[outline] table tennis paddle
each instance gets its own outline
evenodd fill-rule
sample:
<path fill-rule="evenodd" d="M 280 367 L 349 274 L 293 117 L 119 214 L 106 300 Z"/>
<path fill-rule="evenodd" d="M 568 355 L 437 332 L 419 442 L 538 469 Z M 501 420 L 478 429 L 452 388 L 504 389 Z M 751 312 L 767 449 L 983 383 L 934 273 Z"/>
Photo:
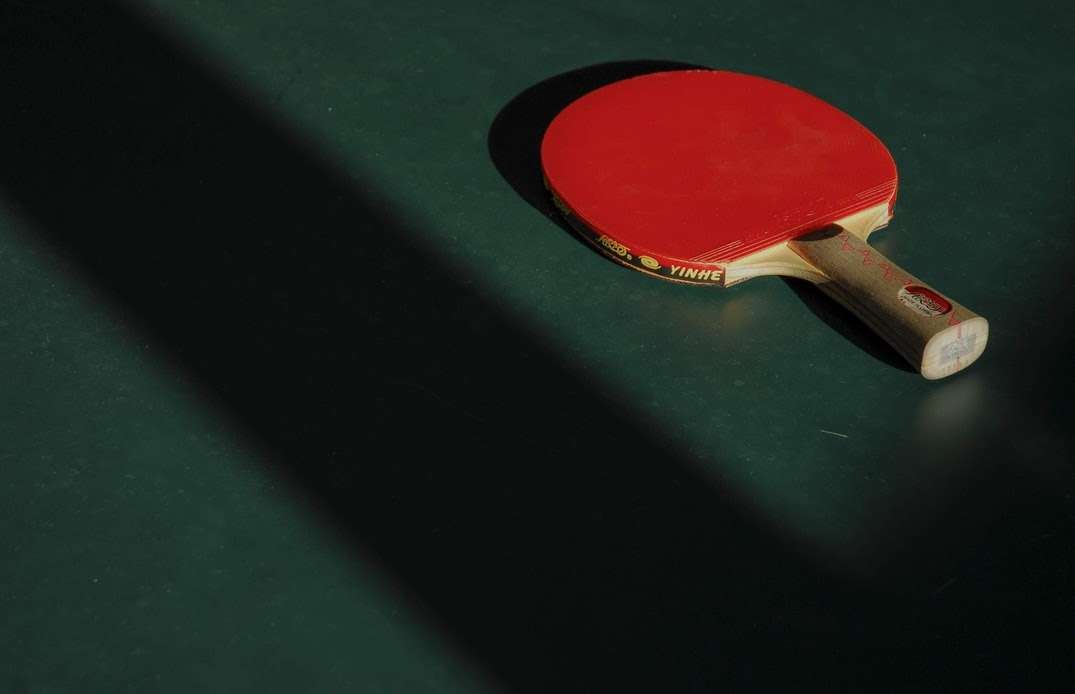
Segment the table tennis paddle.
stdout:
<path fill-rule="evenodd" d="M 580 234 L 613 259 L 629 267 L 669 280 L 726 287 L 761 275 L 783 275 L 810 280 L 860 318 L 929 380 L 951 375 L 978 359 L 988 339 L 988 322 L 900 268 L 866 243 L 868 235 L 889 222 L 897 190 L 897 171 L 892 156 L 880 140 L 852 117 L 812 95 L 770 79 L 725 71 L 685 70 L 647 74 L 606 85 L 572 102 L 548 125 L 540 149 L 545 181 L 558 208 Z"/>

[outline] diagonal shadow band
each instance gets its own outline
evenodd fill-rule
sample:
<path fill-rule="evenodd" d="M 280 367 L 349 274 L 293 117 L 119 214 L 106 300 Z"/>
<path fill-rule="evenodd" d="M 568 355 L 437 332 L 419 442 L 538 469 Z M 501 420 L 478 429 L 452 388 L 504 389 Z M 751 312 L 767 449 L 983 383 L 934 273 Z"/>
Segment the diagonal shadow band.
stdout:
<path fill-rule="evenodd" d="M 4 154 L 0 185 L 52 245 L 225 406 L 289 479 L 349 541 L 376 557 L 415 600 L 476 662 L 513 691 L 548 691 L 553 688 L 623 689 L 649 674 L 665 684 L 733 668 L 733 659 L 753 657 L 738 642 L 774 604 L 795 603 L 801 626 L 773 628 L 772 646 L 791 652 L 816 613 L 850 612 L 849 601 L 797 552 L 738 505 L 731 493 L 704 483 L 637 419 L 609 400 L 407 239 L 411 233 L 387 204 L 358 184 L 124 5 L 108 2 L 52 15 L 24 5 L 0 9 L 0 44 L 6 68 L 0 74 L 0 150 Z M 138 563 L 137 548 L 124 548 L 120 560 Z"/>

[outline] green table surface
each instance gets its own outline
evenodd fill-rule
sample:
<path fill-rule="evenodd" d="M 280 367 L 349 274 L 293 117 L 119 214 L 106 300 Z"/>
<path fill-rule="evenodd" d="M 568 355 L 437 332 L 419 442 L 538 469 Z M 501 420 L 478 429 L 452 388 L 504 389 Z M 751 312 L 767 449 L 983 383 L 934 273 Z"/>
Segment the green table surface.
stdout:
<path fill-rule="evenodd" d="M 50 3 L 11 0 L 0 8 L 0 692 L 801 691 L 1044 691 L 1071 682 L 1075 612 L 1072 397 L 1075 309 L 1068 290 L 1075 261 L 1075 12 L 1068 2 L 461 2 L 258 0 Z M 548 119 L 573 97 L 615 78 L 688 64 L 761 74 L 807 89 L 852 114 L 888 143 L 902 175 L 895 220 L 873 242 L 888 255 L 991 320 L 990 346 L 976 365 L 951 379 L 927 383 L 814 289 L 770 277 L 722 291 L 659 282 L 606 261 L 569 234 L 542 194 L 535 146 Z"/>

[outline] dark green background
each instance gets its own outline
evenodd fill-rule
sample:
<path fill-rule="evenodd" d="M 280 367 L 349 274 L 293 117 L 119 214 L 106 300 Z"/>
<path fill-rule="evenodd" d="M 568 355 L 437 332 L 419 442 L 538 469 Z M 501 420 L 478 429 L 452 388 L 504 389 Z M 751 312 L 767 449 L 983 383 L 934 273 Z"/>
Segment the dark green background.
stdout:
<path fill-rule="evenodd" d="M 0 20 L 0 690 L 13 692 L 120 691 L 593 691 L 904 690 L 1039 690 L 1070 682 L 1073 597 L 1072 363 L 1075 309 L 1067 293 L 1075 254 L 1075 14 L 1068 3 L 457 2 L 161 1 L 143 5 L 4 2 Z M 665 64 L 703 65 L 761 74 L 805 88 L 854 115 L 890 145 L 902 175 L 896 218 L 874 241 L 888 255 L 991 320 L 990 348 L 969 371 L 939 383 L 922 380 L 813 290 L 774 278 L 721 292 L 663 283 L 609 263 L 568 234 L 539 194 L 534 147 L 542 125 L 570 97 L 610 79 Z"/>

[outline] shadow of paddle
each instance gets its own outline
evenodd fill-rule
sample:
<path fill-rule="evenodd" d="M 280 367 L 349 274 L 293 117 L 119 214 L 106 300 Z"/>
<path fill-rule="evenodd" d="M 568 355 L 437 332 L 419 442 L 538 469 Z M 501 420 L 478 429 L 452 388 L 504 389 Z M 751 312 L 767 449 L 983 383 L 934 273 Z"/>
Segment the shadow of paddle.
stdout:
<path fill-rule="evenodd" d="M 810 282 L 794 278 L 782 278 L 795 295 L 814 315 L 853 345 L 889 366 L 910 373 L 917 373 L 898 352 L 851 312 L 826 295 Z"/>

